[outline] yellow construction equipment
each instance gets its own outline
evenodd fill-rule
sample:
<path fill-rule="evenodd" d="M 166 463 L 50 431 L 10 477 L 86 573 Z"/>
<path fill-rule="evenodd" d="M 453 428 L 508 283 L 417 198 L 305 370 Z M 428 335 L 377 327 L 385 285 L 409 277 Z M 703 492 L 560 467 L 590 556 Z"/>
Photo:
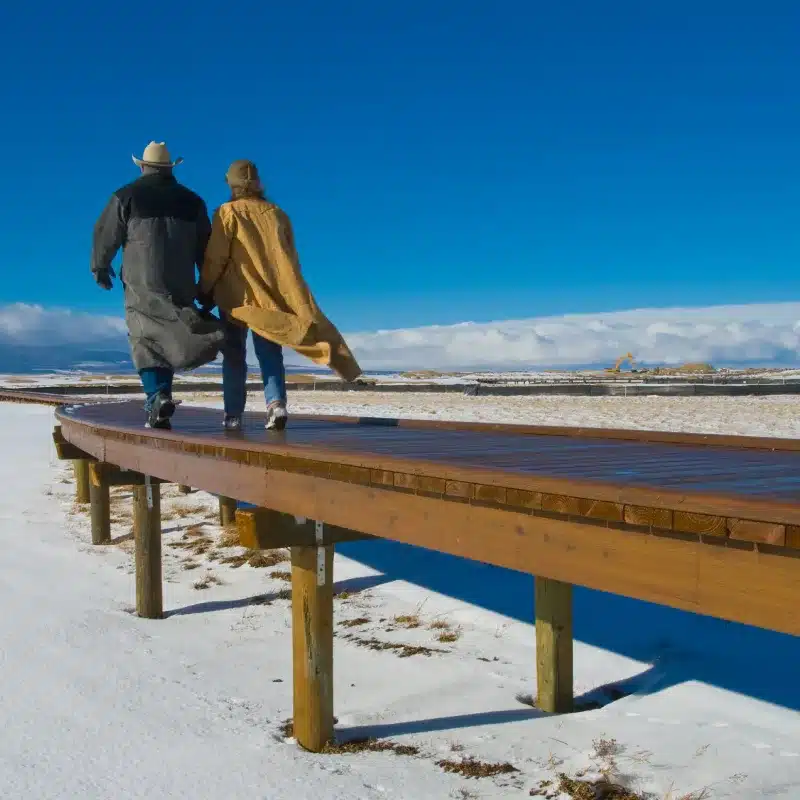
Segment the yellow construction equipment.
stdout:
<path fill-rule="evenodd" d="M 635 368 L 634 355 L 629 352 L 624 355 L 619 357 L 616 361 L 613 367 L 606 368 L 605 372 L 620 373 L 622 364 L 626 361 L 629 361 L 632 372 Z"/>

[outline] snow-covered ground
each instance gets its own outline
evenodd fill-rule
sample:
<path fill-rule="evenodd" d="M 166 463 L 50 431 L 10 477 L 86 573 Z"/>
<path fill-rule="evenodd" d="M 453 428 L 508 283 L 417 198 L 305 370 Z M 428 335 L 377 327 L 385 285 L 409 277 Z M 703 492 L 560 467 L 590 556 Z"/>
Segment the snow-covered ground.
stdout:
<path fill-rule="evenodd" d="M 114 493 L 114 544 L 92 548 L 86 510 L 74 507 L 70 470 L 56 461 L 51 442 L 52 409 L 3 403 L 4 457 L 0 462 L 0 530 L 3 534 L 0 614 L 0 785 L 6 798 L 270 798 L 394 798 L 400 799 L 558 797 L 559 773 L 588 780 L 602 773 L 656 799 L 800 797 L 800 640 L 580 589 L 575 596 L 575 693 L 588 710 L 565 716 L 543 716 L 524 702 L 536 684 L 531 578 L 385 541 L 342 545 L 336 561 L 336 709 L 340 739 L 371 737 L 414 750 L 320 755 L 304 753 L 280 731 L 291 710 L 290 611 L 283 553 L 272 566 L 251 566 L 216 526 L 214 499 L 200 491 L 186 497 L 164 488 L 165 621 L 145 621 L 133 615 L 130 499 L 125 489 Z M 371 400 L 359 393 L 346 406 L 353 412 L 404 414 L 412 405 L 419 416 L 586 423 L 663 425 L 692 429 L 716 427 L 742 432 L 784 431 L 797 404 L 784 399 L 723 401 L 619 399 L 492 401 L 475 398 L 414 397 Z M 293 410 L 344 410 L 312 395 L 293 397 Z M 506 765 L 495 777 L 469 778 L 447 768 L 469 773 L 491 764 Z M 582 799 L 578 786 L 562 783 Z"/>
<path fill-rule="evenodd" d="M 442 373 L 434 371 L 415 371 L 387 373 L 364 373 L 363 378 L 379 384 L 407 384 L 460 385 L 484 382 L 517 385 L 537 383 L 589 382 L 593 383 L 624 382 L 634 384 L 642 384 L 648 375 L 624 371 L 618 374 L 610 374 L 599 368 L 595 370 L 533 370 Z M 131 372 L 108 374 L 76 369 L 57 372 L 22 374 L 0 374 L 0 388 L 29 388 L 35 386 L 63 386 L 77 383 L 82 386 L 97 387 L 112 384 L 139 384 L 138 376 Z M 674 374 L 669 379 L 681 383 L 688 378 L 696 379 L 700 377 L 710 384 L 723 377 L 728 381 L 761 379 L 776 382 L 798 380 L 800 369 L 782 369 L 748 370 L 728 369 L 704 376 Z M 178 379 L 181 384 L 214 381 L 221 381 L 221 369 L 213 365 L 203 371 L 181 374 Z M 307 370 L 295 367 L 289 371 L 288 380 L 311 377 L 315 381 L 339 381 L 338 377 L 328 370 Z M 250 379 L 257 380 L 257 375 L 253 372 Z"/>

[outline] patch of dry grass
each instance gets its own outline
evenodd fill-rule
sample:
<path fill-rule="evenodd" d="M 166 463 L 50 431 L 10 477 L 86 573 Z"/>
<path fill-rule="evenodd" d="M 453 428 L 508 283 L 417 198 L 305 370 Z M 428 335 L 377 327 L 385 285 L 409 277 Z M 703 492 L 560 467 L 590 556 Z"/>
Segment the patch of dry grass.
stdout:
<path fill-rule="evenodd" d="M 288 560 L 288 555 L 283 551 L 278 550 L 270 551 L 247 550 L 243 553 L 230 556 L 219 556 L 220 563 L 227 565 L 233 568 L 239 568 L 247 564 L 253 568 L 268 568 L 284 562 Z"/>
<path fill-rule="evenodd" d="M 270 573 L 270 577 L 274 579 L 281 580 L 289 582 L 292 580 L 292 575 L 291 571 L 281 570 L 277 570 Z"/>
<path fill-rule="evenodd" d="M 217 518 L 217 512 L 205 504 L 195 499 L 187 498 L 189 499 L 178 499 L 170 502 L 168 506 L 162 507 L 161 515 L 163 520 L 173 520 L 185 517 L 200 517 L 205 520 L 210 521 Z"/>
<path fill-rule="evenodd" d="M 451 760 L 447 759 L 436 762 L 439 767 L 448 773 L 457 774 L 466 778 L 488 778 L 516 773 L 520 771 L 508 762 L 494 763 L 481 761 L 473 757 L 468 757 L 461 760 Z"/>
<path fill-rule="evenodd" d="M 352 619 L 344 620 L 339 623 L 342 627 L 346 627 L 349 628 L 362 626 L 367 624 L 371 621 L 367 618 L 363 617 Z"/>
<path fill-rule="evenodd" d="M 451 630 L 440 631 L 435 637 L 436 640 L 441 643 L 453 643 L 459 640 L 462 634 L 460 629 L 455 629 Z"/>
<path fill-rule="evenodd" d="M 416 613 L 412 615 L 399 615 L 394 617 L 393 620 L 394 624 L 407 629 L 412 629 L 419 628 L 422 624 L 418 615 Z"/>
<path fill-rule="evenodd" d="M 431 656 L 435 653 L 445 653 L 449 651 L 424 646 L 382 641 L 372 637 L 368 638 L 364 637 L 359 637 L 353 634 L 344 634 L 342 638 L 355 644 L 358 646 L 375 651 L 390 651 L 395 653 L 401 658 L 406 658 L 419 655 Z"/>
<path fill-rule="evenodd" d="M 214 543 L 211 538 L 186 531 L 182 536 L 180 541 L 170 542 L 168 546 L 175 549 L 182 549 L 187 551 L 196 556 L 207 554 L 212 548 Z"/>
<path fill-rule="evenodd" d="M 213 574 L 209 573 L 202 578 L 194 582 L 193 588 L 197 590 L 204 590 L 209 588 L 213 585 L 221 585 L 222 581 Z"/>
<path fill-rule="evenodd" d="M 248 563 L 251 567 L 258 568 L 265 568 L 275 566 L 279 564 L 284 563 L 289 560 L 289 554 L 284 550 L 270 550 L 266 551 L 252 551 L 250 558 L 248 559 Z"/>
<path fill-rule="evenodd" d="M 221 535 L 218 541 L 218 546 L 221 548 L 225 548 L 240 547 L 240 540 L 238 528 L 234 525 L 228 525 L 223 528 Z"/>
<path fill-rule="evenodd" d="M 586 780 L 579 778 L 571 778 L 563 773 L 559 773 L 556 780 L 545 780 L 529 791 L 529 796 L 534 797 L 551 798 L 566 795 L 574 800 L 651 800 L 652 796 L 634 792 L 623 786 L 607 781 L 604 777 L 597 780 Z"/>
<path fill-rule="evenodd" d="M 372 738 L 365 738 L 339 742 L 328 743 L 321 752 L 327 755 L 344 755 L 368 752 L 393 753 L 397 755 L 410 757 L 419 755 L 419 748 L 412 745 L 403 745 L 387 740 L 379 740 Z M 283 737 L 288 739 L 294 737 L 293 722 L 290 718 L 281 725 L 280 730 Z"/>

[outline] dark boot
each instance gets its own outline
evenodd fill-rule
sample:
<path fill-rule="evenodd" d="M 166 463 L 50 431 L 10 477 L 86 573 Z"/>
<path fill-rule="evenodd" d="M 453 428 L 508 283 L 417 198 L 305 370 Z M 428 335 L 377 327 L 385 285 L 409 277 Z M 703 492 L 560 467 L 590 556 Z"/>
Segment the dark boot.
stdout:
<path fill-rule="evenodd" d="M 175 411 L 177 404 L 171 397 L 160 391 L 151 401 L 146 424 L 146 427 L 154 429 L 171 430 L 171 418 Z"/>

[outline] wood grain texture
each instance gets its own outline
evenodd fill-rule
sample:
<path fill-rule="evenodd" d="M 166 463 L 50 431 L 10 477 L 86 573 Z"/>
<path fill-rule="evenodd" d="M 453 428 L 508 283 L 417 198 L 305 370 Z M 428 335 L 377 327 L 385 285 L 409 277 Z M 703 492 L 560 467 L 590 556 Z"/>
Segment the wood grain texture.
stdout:
<path fill-rule="evenodd" d="M 323 476 L 352 482 L 367 483 L 376 470 L 445 479 L 447 497 L 457 497 L 456 483 L 472 494 L 474 484 L 545 493 L 583 500 L 596 500 L 670 511 L 681 510 L 691 513 L 800 525 L 800 505 L 788 494 L 786 500 L 753 494 L 751 487 L 765 486 L 770 492 L 775 484 L 767 479 L 762 465 L 759 479 L 744 482 L 747 494 L 737 494 L 735 481 L 728 494 L 711 494 L 695 482 L 690 493 L 673 486 L 648 486 L 628 481 L 624 484 L 589 480 L 578 476 L 566 478 L 535 472 L 488 469 L 478 466 L 476 460 L 461 462 L 456 460 L 416 461 L 387 450 L 385 441 L 380 452 L 369 452 L 370 437 L 366 439 L 357 453 L 342 448 L 330 449 L 322 445 L 302 445 L 303 458 L 297 458 L 297 451 L 286 438 L 229 440 L 217 434 L 217 420 L 214 416 L 214 433 L 207 432 L 209 411 L 204 409 L 187 409 L 198 422 L 197 427 L 181 433 L 172 432 L 142 433 L 137 410 L 136 424 L 105 424 L 101 431 L 82 420 L 78 423 L 61 409 L 56 413 L 64 429 L 70 428 L 70 440 L 87 450 L 95 446 L 98 434 L 107 448 L 116 440 L 121 444 L 146 444 L 164 451 L 195 452 L 204 456 L 271 468 L 315 472 L 307 464 L 328 462 L 329 470 Z M 649 459 L 667 465 L 673 478 L 685 467 L 696 475 L 709 474 L 708 468 L 702 461 L 712 448 L 693 448 L 682 448 L 676 456 Z M 727 480 L 738 480 L 734 458 L 746 457 L 729 446 L 724 458 L 735 467 L 727 469 Z M 780 469 L 793 469 L 792 453 L 776 453 L 783 461 Z M 552 438 L 550 451 L 558 450 L 560 440 Z M 94 413 L 93 407 L 80 408 L 80 414 Z M 761 461 L 774 456 L 770 454 L 756 454 Z M 614 458 L 604 457 L 603 462 L 613 466 Z M 361 426 L 355 426 L 358 438 L 362 435 Z M 641 443 L 630 443 L 623 446 L 642 447 Z M 110 416 L 110 409 L 104 409 L 103 416 Z"/>
<path fill-rule="evenodd" d="M 572 621 L 572 585 L 536 576 L 535 581 L 535 615 L 537 675 L 537 705 L 541 710 L 552 713 L 566 713 L 572 711 L 573 703 L 573 644 Z"/>
<path fill-rule="evenodd" d="M 641 492 L 618 487 L 604 487 L 605 497 L 596 486 L 573 484 L 586 494 L 576 500 L 605 499 L 637 509 L 625 511 L 628 524 L 641 523 L 640 509 L 649 505 L 637 501 L 645 497 L 654 511 L 667 511 L 683 521 L 699 507 L 722 511 L 682 523 L 692 535 L 709 532 L 724 545 L 717 548 L 696 539 L 688 540 L 587 524 L 576 517 L 569 520 L 531 515 L 531 510 L 475 504 L 448 492 L 471 483 L 447 476 L 445 500 L 263 467 L 270 459 L 224 460 L 219 447 L 190 441 L 182 434 L 150 436 L 108 426 L 101 429 L 66 416 L 61 419 L 65 437 L 90 455 L 134 470 L 145 471 L 258 505 L 355 530 L 549 578 L 797 635 L 800 631 L 798 604 L 783 599 L 796 593 L 800 572 L 798 559 L 771 553 L 743 553 L 723 544 L 729 518 L 794 525 L 800 504 L 756 503 L 736 497 L 705 496 L 652 489 Z M 741 556 L 759 556 L 747 563 L 752 574 L 743 582 L 760 600 L 750 604 L 741 597 L 741 585 L 730 580 L 723 569 L 704 572 L 706 563 L 739 564 Z M 507 470 L 501 477 L 513 490 L 527 487 L 511 484 L 521 477 Z M 787 544 L 797 544 L 796 530 L 787 530 Z M 708 585 L 700 576 L 714 576 Z"/>
<path fill-rule="evenodd" d="M 224 527 L 235 524 L 236 520 L 237 500 L 231 497 L 219 496 L 219 513 L 220 525 Z"/>
<path fill-rule="evenodd" d="M 611 522 L 624 522 L 624 505 L 606 501 L 580 500 L 579 505 L 580 516 L 590 519 L 603 520 Z"/>
<path fill-rule="evenodd" d="M 110 493 L 109 486 L 102 480 L 102 476 L 92 469 L 96 464 L 92 461 L 89 465 L 89 479 L 90 513 L 92 545 L 107 545 L 111 540 L 110 515 Z"/>
<path fill-rule="evenodd" d="M 723 536 L 727 536 L 727 528 L 726 519 L 723 517 L 679 511 L 675 511 L 673 519 L 674 519 L 673 526 L 675 531 L 702 535 Z"/>
<path fill-rule="evenodd" d="M 82 504 L 90 503 L 89 461 L 84 458 L 73 460 L 73 467 L 76 491 L 75 492 L 75 499 L 77 503 Z"/>
<path fill-rule="evenodd" d="M 786 526 L 786 545 L 787 547 L 800 550 L 800 526 Z"/>
<path fill-rule="evenodd" d="M 236 513 L 236 523 L 241 546 L 251 549 L 274 549 L 298 546 L 314 546 L 317 540 L 317 534 L 314 520 L 299 522 L 291 515 L 265 508 L 238 509 Z M 324 523 L 322 533 L 324 545 L 369 539 L 369 535 Z"/>
<path fill-rule="evenodd" d="M 292 615 L 294 735 L 301 746 L 312 752 L 321 752 L 328 743 L 332 742 L 334 733 L 333 690 L 333 547 L 294 547 L 291 552 L 292 562 Z M 324 561 L 324 578 L 318 580 L 318 554 L 320 550 Z"/>
<path fill-rule="evenodd" d="M 136 610 L 138 616 L 150 619 L 159 619 L 163 616 L 161 541 L 160 486 L 157 484 L 133 486 L 133 495 L 136 590 Z"/>
<path fill-rule="evenodd" d="M 581 516 L 581 498 L 545 493 L 542 496 L 541 507 L 543 511 L 565 515 Z"/>
<path fill-rule="evenodd" d="M 731 539 L 781 546 L 786 545 L 786 526 L 774 523 L 765 523 L 748 520 L 728 519 L 727 523 L 729 535 Z"/>
<path fill-rule="evenodd" d="M 624 522 L 631 525 L 652 527 L 653 528 L 670 530 L 673 526 L 673 512 L 670 510 L 639 506 L 626 505 L 624 508 Z"/>
<path fill-rule="evenodd" d="M 161 490 L 158 484 L 145 485 L 141 484 L 133 487 L 133 533 L 136 570 L 136 614 L 147 619 L 161 619 L 164 615 L 164 606 L 161 577 Z"/>

